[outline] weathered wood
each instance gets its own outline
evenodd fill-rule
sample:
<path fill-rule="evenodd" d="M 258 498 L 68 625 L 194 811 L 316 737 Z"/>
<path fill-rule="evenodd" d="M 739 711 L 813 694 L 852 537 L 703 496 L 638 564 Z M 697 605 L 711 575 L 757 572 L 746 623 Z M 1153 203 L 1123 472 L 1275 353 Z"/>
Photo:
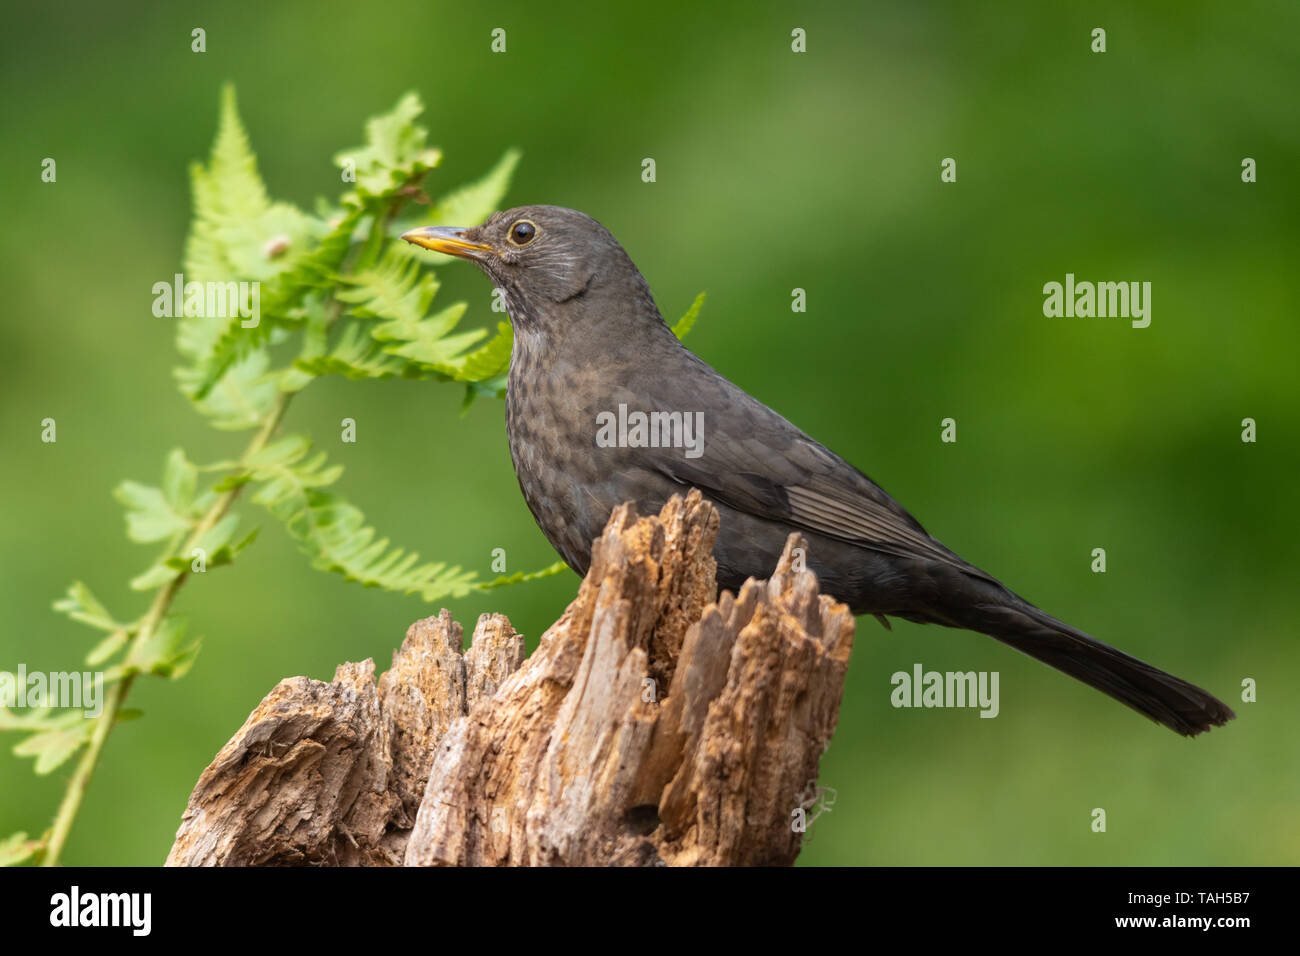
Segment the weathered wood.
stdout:
<path fill-rule="evenodd" d="M 694 491 L 665 505 L 659 516 L 638 518 L 630 504 L 616 510 L 594 548 L 592 565 L 574 600 L 525 661 L 523 639 L 502 615 L 481 616 L 467 652 L 449 612 L 415 623 L 376 688 L 371 661 L 341 666 L 332 684 L 296 678 L 280 682 L 203 774 L 186 811 L 168 864 L 521 865 L 684 865 L 791 864 L 803 837 L 796 826 L 835 725 L 855 627 L 849 609 L 818 593 L 815 577 L 802 568 L 804 541 L 793 534 L 772 577 L 715 600 L 717 511 Z"/>

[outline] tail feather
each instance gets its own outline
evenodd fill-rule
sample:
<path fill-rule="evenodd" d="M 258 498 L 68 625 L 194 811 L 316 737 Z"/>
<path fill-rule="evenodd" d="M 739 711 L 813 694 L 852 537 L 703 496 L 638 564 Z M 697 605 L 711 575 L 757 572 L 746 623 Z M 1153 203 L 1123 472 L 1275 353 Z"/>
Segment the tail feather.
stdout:
<path fill-rule="evenodd" d="M 1020 606 L 982 605 L 972 608 L 979 620 L 961 625 L 986 634 L 1106 694 L 1184 736 L 1194 736 L 1236 717 L 1227 705 L 1204 690 L 1076 630 L 1026 602 Z"/>

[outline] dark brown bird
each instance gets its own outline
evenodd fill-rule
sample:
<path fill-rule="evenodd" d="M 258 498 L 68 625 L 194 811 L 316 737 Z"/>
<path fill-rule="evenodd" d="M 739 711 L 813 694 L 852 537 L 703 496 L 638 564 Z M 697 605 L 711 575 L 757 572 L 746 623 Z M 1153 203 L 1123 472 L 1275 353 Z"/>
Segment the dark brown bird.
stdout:
<path fill-rule="evenodd" d="M 422 247 L 472 260 L 502 290 L 515 334 L 506 395 L 510 452 L 525 500 L 548 540 L 579 575 L 588 571 L 592 546 L 616 505 L 632 500 L 643 513 L 656 513 L 670 496 L 697 487 L 720 510 L 721 526 L 715 550 L 720 588 L 737 590 L 746 578 L 770 575 L 790 531 L 799 530 L 809 542 L 808 564 L 825 590 L 860 614 L 885 615 L 983 632 L 1117 699 L 1181 734 L 1192 736 L 1235 717 L 1230 708 L 1207 692 L 1090 637 L 1040 610 L 946 548 L 867 476 L 733 384 L 681 345 L 660 314 L 646 281 L 616 239 L 594 219 L 578 211 L 553 206 L 527 206 L 496 213 L 477 228 L 416 228 L 401 237 Z"/>

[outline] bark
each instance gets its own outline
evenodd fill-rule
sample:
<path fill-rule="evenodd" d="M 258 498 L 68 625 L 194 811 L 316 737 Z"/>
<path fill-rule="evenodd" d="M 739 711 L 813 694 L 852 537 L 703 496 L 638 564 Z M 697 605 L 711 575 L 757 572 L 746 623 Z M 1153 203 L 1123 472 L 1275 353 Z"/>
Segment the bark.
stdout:
<path fill-rule="evenodd" d="M 412 625 L 390 668 L 375 684 L 373 662 L 341 665 L 332 684 L 297 677 L 283 681 L 268 695 L 198 780 L 168 860 L 168 865 L 705 865 L 790 864 L 798 854 L 816 789 L 817 765 L 835 726 L 855 628 L 849 608 L 819 594 L 814 575 L 802 569 L 807 545 L 793 533 L 772 578 L 717 597 L 712 549 L 718 528 L 718 512 L 696 492 L 669 501 L 657 517 L 638 517 L 630 504 L 616 509 L 594 549 L 592 565 L 575 599 L 526 660 L 523 641 L 503 615 L 483 615 L 463 652 L 461 628 L 446 611 Z"/>

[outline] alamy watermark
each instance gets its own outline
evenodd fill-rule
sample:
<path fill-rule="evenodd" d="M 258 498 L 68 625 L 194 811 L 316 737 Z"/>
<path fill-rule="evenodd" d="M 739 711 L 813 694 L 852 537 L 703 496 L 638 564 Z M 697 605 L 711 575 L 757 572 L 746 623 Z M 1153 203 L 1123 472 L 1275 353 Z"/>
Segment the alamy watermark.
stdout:
<path fill-rule="evenodd" d="M 254 328 L 260 323 L 260 281 L 201 282 L 193 280 L 186 282 L 182 273 L 175 273 L 171 282 L 161 281 L 154 283 L 151 290 L 154 296 L 152 312 L 156 317 L 200 317 L 241 318 L 241 327 Z"/>
<path fill-rule="evenodd" d="M 20 664 L 16 672 L 0 671 L 0 708 L 81 708 L 86 718 L 98 718 L 103 711 L 103 672 L 28 672 L 25 664 Z"/>
<path fill-rule="evenodd" d="M 74 883 L 66 893 L 60 892 L 51 896 L 49 922 L 52 927 L 61 928 L 92 927 L 98 928 L 115 927 L 129 928 L 136 937 L 149 936 L 151 931 L 152 894 L 148 892 L 84 892 Z"/>
<path fill-rule="evenodd" d="M 1043 314 L 1049 317 L 1110 317 L 1129 318 L 1133 328 L 1147 328 L 1151 322 L 1151 282 L 1076 282 L 1074 273 L 1066 273 L 1064 284 L 1052 280 L 1043 286 L 1044 301 Z"/>
<path fill-rule="evenodd" d="M 895 687 L 891 694 L 891 705 L 896 708 L 976 708 L 980 708 L 980 718 L 995 718 L 999 712 L 999 672 L 952 672 L 924 671 L 922 664 L 916 662 L 911 673 L 899 671 L 891 675 L 891 684 Z"/>
<path fill-rule="evenodd" d="M 596 446 L 602 448 L 670 448 L 683 449 L 685 458 L 700 458 L 704 448 L 704 412 L 662 411 L 647 412 L 636 410 L 629 412 L 627 405 L 620 403 L 617 412 L 601 411 L 596 416 Z"/>

